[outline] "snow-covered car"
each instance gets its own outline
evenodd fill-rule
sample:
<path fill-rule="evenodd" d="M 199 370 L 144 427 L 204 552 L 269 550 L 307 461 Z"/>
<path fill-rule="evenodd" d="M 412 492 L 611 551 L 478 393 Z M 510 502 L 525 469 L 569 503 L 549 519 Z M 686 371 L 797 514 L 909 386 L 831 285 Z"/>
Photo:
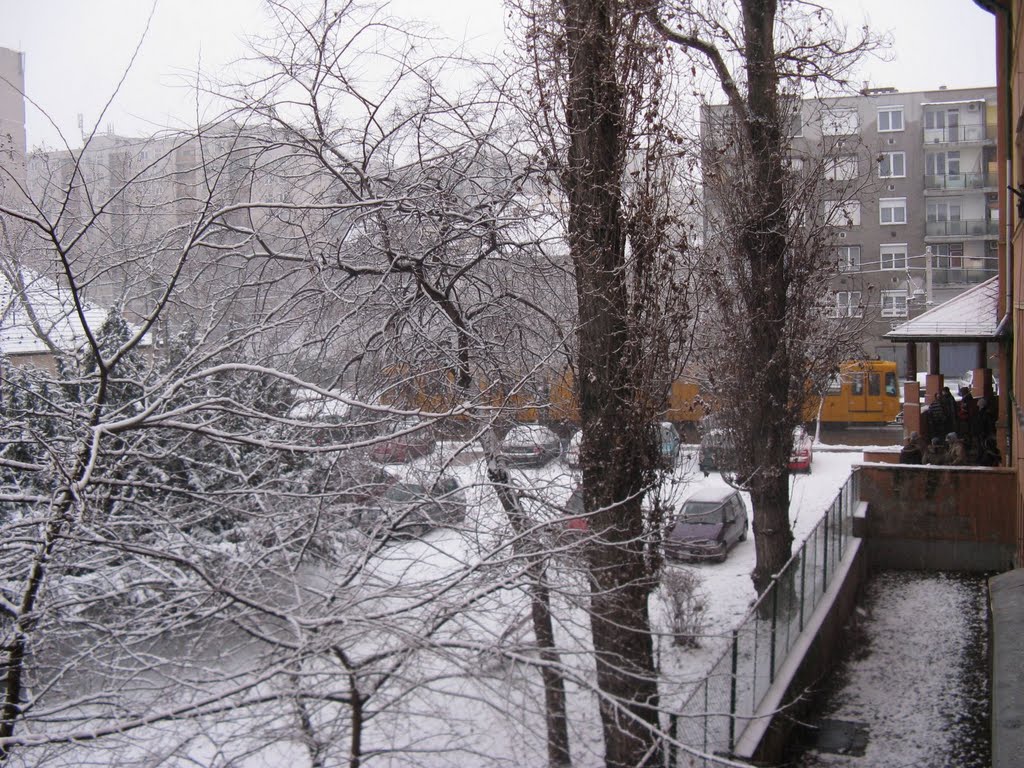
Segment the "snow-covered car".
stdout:
<path fill-rule="evenodd" d="M 567 466 L 571 468 L 578 468 L 580 465 L 580 454 L 583 434 L 581 430 L 577 430 L 570 438 L 563 458 Z"/>
<path fill-rule="evenodd" d="M 557 435 L 545 426 L 534 424 L 514 426 L 507 434 L 500 444 L 500 452 L 511 465 L 520 466 L 542 466 L 561 455 L 561 442 Z"/>
<path fill-rule="evenodd" d="M 793 445 L 788 467 L 791 472 L 803 472 L 810 473 L 813 459 L 813 439 L 802 426 L 797 426 L 793 432 Z"/>
<path fill-rule="evenodd" d="M 660 460 L 663 466 L 670 469 L 675 466 L 678 458 L 681 442 L 679 434 L 675 427 L 671 422 L 664 421 L 657 424 L 659 452 Z"/>
<path fill-rule="evenodd" d="M 725 560 L 729 551 L 736 543 L 746 540 L 749 527 L 749 518 L 745 502 L 740 494 L 734 488 L 717 486 L 699 490 L 684 502 L 678 515 L 667 526 L 663 540 L 663 548 L 666 559 L 680 561 Z"/>
<path fill-rule="evenodd" d="M 388 431 L 394 436 L 382 442 L 375 443 L 370 450 L 370 458 L 381 463 L 403 463 L 432 453 L 436 442 L 428 427 L 423 426 L 413 419 L 396 421 L 390 424 Z"/>
<path fill-rule="evenodd" d="M 395 478 L 393 482 L 380 489 L 378 493 L 354 505 L 350 512 L 352 526 L 365 534 L 378 538 L 414 537 L 436 528 L 452 526 L 464 520 L 466 513 L 466 501 L 463 489 L 455 479 L 442 476 L 431 483 L 410 481 Z"/>

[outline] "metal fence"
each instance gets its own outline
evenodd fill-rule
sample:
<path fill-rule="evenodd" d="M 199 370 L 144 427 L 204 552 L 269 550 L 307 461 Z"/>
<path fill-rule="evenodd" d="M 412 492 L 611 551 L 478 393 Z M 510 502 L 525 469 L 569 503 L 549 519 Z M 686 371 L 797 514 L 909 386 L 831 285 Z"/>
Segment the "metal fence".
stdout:
<path fill-rule="evenodd" d="M 733 634 L 730 645 L 678 711 L 670 716 L 670 730 L 676 741 L 707 754 L 728 755 L 773 682 L 794 643 L 827 589 L 852 537 L 852 515 L 859 498 L 858 475 L 854 472 L 842 487 L 822 518 Z M 694 756 L 679 748 L 665 750 L 666 765 L 672 768 L 711 768 L 713 761 Z"/>

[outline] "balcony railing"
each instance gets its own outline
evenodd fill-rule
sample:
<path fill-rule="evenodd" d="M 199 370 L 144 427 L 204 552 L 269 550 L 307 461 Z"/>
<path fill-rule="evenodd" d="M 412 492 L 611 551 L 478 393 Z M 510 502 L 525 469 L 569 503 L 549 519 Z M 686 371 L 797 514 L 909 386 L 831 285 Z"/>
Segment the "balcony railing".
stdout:
<path fill-rule="evenodd" d="M 995 124 L 968 124 L 947 128 L 924 128 L 924 144 L 978 142 L 996 139 L 997 132 Z"/>
<path fill-rule="evenodd" d="M 997 273 L 997 265 L 993 258 L 991 268 L 932 268 L 933 285 L 977 284 L 989 279 Z"/>
<path fill-rule="evenodd" d="M 925 176 L 925 189 L 940 189 L 961 190 L 980 189 L 988 187 L 994 187 L 997 183 L 994 175 L 984 172 L 974 173 L 942 174 L 934 175 L 930 174 Z"/>
<path fill-rule="evenodd" d="M 993 236 L 998 235 L 999 221 L 990 219 L 975 220 L 933 221 L 926 222 L 926 236 Z"/>

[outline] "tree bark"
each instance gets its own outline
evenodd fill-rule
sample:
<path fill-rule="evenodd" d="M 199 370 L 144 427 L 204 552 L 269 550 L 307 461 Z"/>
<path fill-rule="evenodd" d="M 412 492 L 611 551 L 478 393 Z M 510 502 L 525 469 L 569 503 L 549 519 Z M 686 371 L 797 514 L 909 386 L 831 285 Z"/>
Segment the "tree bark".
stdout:
<path fill-rule="evenodd" d="M 601 707 L 606 766 L 613 768 L 653 765 L 657 758 L 658 693 L 647 605 L 650 586 L 644 557 L 643 516 L 640 500 L 648 461 L 646 426 L 635 380 L 637 346 L 630 333 L 621 185 L 627 148 L 624 126 L 627 99 L 618 77 L 614 21 L 618 10 L 613 0 L 562 0 L 568 68 L 565 109 L 569 143 L 563 182 L 569 201 L 568 235 L 576 279 L 579 323 L 577 391 L 584 437 L 581 458 L 585 507 L 591 522 L 593 537 L 587 548 L 591 588 L 591 621 Z"/>

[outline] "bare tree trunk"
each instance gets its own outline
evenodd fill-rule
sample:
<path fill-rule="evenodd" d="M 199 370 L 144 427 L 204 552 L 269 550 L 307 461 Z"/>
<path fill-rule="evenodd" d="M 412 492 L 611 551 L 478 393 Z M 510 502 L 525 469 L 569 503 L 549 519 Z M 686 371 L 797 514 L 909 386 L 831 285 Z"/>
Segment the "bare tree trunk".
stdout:
<path fill-rule="evenodd" d="M 545 557 L 538 549 L 534 532 L 524 512 L 507 467 L 498 456 L 496 436 L 490 428 L 484 437 L 489 479 L 494 485 L 501 504 L 515 535 L 517 554 L 526 555 L 532 623 L 541 663 L 540 670 L 544 688 L 548 762 L 550 768 L 567 768 L 571 763 L 564 678 L 560 669 L 560 658 L 557 652 L 550 603 L 550 589 L 547 581 Z"/>
<path fill-rule="evenodd" d="M 564 185 L 569 201 L 568 233 L 577 282 L 579 375 L 577 386 L 584 439 L 582 454 L 584 501 L 596 539 L 587 547 L 591 586 L 591 618 L 607 766 L 615 768 L 653 764 L 658 724 L 658 694 L 647 606 L 650 584 L 646 574 L 643 546 L 643 522 L 640 495 L 645 475 L 646 435 L 636 397 L 635 367 L 637 347 L 630 335 L 621 185 L 626 154 L 624 122 L 626 109 L 624 88 L 618 81 L 613 19 L 617 13 L 613 0 L 563 0 L 568 67 L 565 112 L 569 143 Z"/>

